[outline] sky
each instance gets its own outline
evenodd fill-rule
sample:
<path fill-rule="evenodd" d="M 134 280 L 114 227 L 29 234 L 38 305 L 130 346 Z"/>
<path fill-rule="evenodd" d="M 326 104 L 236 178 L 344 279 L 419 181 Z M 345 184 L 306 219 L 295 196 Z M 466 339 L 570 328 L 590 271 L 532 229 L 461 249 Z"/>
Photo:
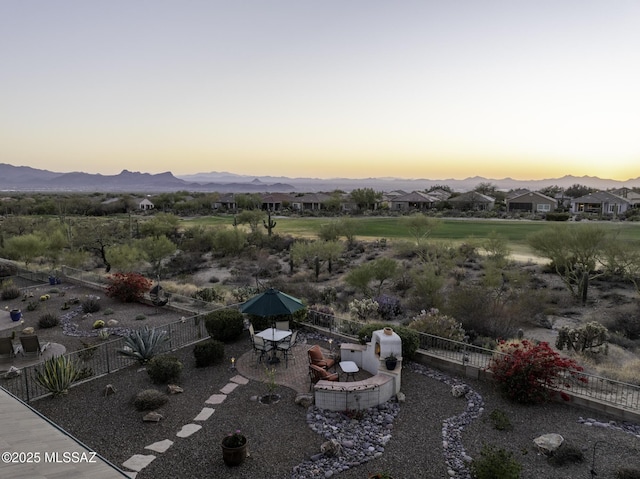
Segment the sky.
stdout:
<path fill-rule="evenodd" d="M 330 178 L 394 177 L 440 179 L 482 176 L 488 178 L 543 179 L 572 174 L 623 180 L 640 176 L 640 2 L 636 0 L 436 0 L 201 0 L 0 0 L 0 162 L 61 172 L 76 171 L 117 175 L 122 169 L 152 173 L 171 171 L 176 175 L 215 171 L 252 175 Z"/>

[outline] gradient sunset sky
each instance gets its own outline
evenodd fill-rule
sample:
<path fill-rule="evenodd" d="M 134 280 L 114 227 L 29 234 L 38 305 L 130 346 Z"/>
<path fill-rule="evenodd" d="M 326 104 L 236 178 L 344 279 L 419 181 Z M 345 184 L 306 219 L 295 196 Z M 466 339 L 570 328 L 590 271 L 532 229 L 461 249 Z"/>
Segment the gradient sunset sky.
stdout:
<path fill-rule="evenodd" d="M 542 179 L 572 174 L 624 180 L 640 176 L 640 1 L 636 0 L 439 0 L 259 0 L 172 0 L 1 0 L 0 5 L 0 162 L 51 170 L 117 174 L 123 169 L 154 173 L 170 171 L 177 175 L 213 171 L 293 177 L 395 177 L 441 179 L 480 175 L 490 178 Z"/>

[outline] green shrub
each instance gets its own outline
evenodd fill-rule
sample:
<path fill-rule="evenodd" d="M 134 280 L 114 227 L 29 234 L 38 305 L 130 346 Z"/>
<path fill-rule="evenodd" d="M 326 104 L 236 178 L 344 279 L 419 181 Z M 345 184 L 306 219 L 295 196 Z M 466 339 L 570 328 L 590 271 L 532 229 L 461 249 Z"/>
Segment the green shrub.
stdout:
<path fill-rule="evenodd" d="M 36 381 L 43 387 L 53 394 L 54 397 L 61 395 L 67 394 L 70 385 L 78 378 L 79 370 L 76 364 L 67 356 L 56 356 L 45 361 L 41 369 L 36 369 Z"/>
<path fill-rule="evenodd" d="M 562 446 L 555 451 L 548 459 L 549 463 L 557 467 L 569 464 L 583 462 L 584 460 L 584 455 L 582 451 L 578 448 L 574 446 L 570 445 L 565 442 Z"/>
<path fill-rule="evenodd" d="M 160 355 L 152 358 L 147 364 L 147 372 L 153 383 L 158 384 L 166 384 L 170 382 L 175 382 L 179 377 L 183 367 L 183 364 L 179 361 L 177 357 L 168 355 Z"/>
<path fill-rule="evenodd" d="M 5 283 L 2 287 L 0 294 L 2 300 L 10 300 L 18 298 L 21 294 L 20 289 L 16 286 L 9 282 L 8 284 Z"/>
<path fill-rule="evenodd" d="M 244 329 L 244 319 L 242 313 L 233 309 L 224 309 L 209 313 L 205 318 L 205 326 L 211 338 L 224 342 L 235 340 L 241 335 Z"/>
<path fill-rule="evenodd" d="M 142 391 L 135 396 L 134 401 L 134 406 L 136 410 L 141 411 L 154 410 L 164 405 L 169 401 L 167 395 L 155 389 L 148 389 Z"/>
<path fill-rule="evenodd" d="M 548 212 L 545 216 L 546 221 L 568 221 L 571 217 L 570 213 L 564 213 L 560 212 L 556 213 Z"/>
<path fill-rule="evenodd" d="M 139 321 L 144 320 L 147 318 L 146 315 L 142 314 L 138 314 L 134 319 Z"/>
<path fill-rule="evenodd" d="M 108 308 L 103 311 L 103 315 L 110 315 L 114 314 L 114 310 L 110 308 Z"/>
<path fill-rule="evenodd" d="M 216 288 L 204 288 L 196 291 L 193 295 L 194 298 L 199 299 L 206 302 L 220 302 L 224 299 L 224 295 L 219 292 Z"/>
<path fill-rule="evenodd" d="M 125 337 L 125 345 L 123 349 L 118 351 L 119 353 L 136 359 L 141 363 L 145 363 L 152 359 L 156 354 L 160 353 L 165 343 L 169 338 L 166 332 L 145 327 L 144 329 L 131 332 L 129 336 Z"/>
<path fill-rule="evenodd" d="M 408 328 L 421 332 L 456 341 L 464 341 L 465 333 L 461 323 L 454 318 L 440 313 L 438 309 L 433 308 L 428 311 L 422 310 L 420 314 L 412 318 L 412 321 L 408 324 Z"/>
<path fill-rule="evenodd" d="M 100 329 L 104 327 L 105 326 L 105 322 L 102 320 L 96 320 L 93 324 L 93 329 Z"/>
<path fill-rule="evenodd" d="M 89 296 L 84 300 L 82 301 L 81 305 L 83 313 L 87 314 L 91 314 L 95 313 L 99 311 L 101 308 L 98 297 Z"/>
<path fill-rule="evenodd" d="M 211 339 L 195 344 L 193 352 L 196 360 L 196 367 L 205 367 L 213 364 L 223 359 L 224 357 L 224 344 L 220 341 Z"/>
<path fill-rule="evenodd" d="M 405 360 L 413 358 L 419 346 L 419 334 L 415 331 L 406 327 L 395 325 L 393 327 L 394 331 L 401 338 L 402 344 L 402 356 Z M 360 329 L 357 334 L 360 341 L 364 342 L 365 337 L 371 338 L 373 331 L 379 330 L 388 326 L 388 324 L 382 323 L 371 323 L 373 324 L 368 324 Z"/>
<path fill-rule="evenodd" d="M 512 458 L 513 454 L 502 449 L 498 449 L 489 445 L 484 445 L 480 453 L 480 457 L 473 460 L 470 468 L 473 477 L 477 479 L 519 479 L 522 465 Z"/>
<path fill-rule="evenodd" d="M 512 425 L 508 417 L 505 412 L 499 409 L 494 409 L 489 416 L 489 417 L 493 423 L 494 428 L 498 430 L 504 431 L 508 431 L 512 429 Z"/>
<path fill-rule="evenodd" d="M 56 326 L 60 323 L 58 316 L 52 313 L 48 312 L 43 314 L 39 317 L 38 324 L 39 328 L 44 329 L 51 328 Z"/>

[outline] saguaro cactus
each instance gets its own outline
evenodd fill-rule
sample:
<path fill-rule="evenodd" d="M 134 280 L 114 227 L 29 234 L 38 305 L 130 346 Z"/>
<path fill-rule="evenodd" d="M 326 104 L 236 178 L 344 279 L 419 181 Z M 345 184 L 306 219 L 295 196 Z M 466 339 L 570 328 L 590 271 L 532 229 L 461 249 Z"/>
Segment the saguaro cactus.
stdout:
<path fill-rule="evenodd" d="M 268 214 L 268 219 L 267 221 L 263 220 L 263 224 L 265 228 L 266 228 L 268 232 L 268 236 L 271 237 L 273 228 L 275 228 L 276 224 L 276 221 L 271 220 L 271 210 L 267 210 Z"/>

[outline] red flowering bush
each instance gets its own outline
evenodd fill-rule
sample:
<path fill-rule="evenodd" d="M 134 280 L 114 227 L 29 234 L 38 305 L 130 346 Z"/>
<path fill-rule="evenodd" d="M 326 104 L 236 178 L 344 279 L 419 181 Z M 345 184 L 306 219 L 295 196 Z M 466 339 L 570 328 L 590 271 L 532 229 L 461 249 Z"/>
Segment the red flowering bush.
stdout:
<path fill-rule="evenodd" d="M 553 392 L 553 387 L 562 384 L 566 387 L 570 387 L 570 381 L 576 379 L 586 383 L 586 379 L 578 373 L 584 369 L 573 360 L 562 357 L 545 342 L 535 344 L 527 340 L 513 340 L 508 342 L 500 341 L 498 348 L 499 353 L 494 356 L 488 369 L 493 372 L 494 378 L 507 398 L 516 402 L 527 404 L 539 403 L 549 399 Z M 562 399 L 568 400 L 570 396 L 561 392 Z"/>
<path fill-rule="evenodd" d="M 115 273 L 107 278 L 109 283 L 106 292 L 107 296 L 123 302 L 136 302 L 141 300 L 145 293 L 149 291 L 152 285 L 152 281 L 137 273 Z"/>

